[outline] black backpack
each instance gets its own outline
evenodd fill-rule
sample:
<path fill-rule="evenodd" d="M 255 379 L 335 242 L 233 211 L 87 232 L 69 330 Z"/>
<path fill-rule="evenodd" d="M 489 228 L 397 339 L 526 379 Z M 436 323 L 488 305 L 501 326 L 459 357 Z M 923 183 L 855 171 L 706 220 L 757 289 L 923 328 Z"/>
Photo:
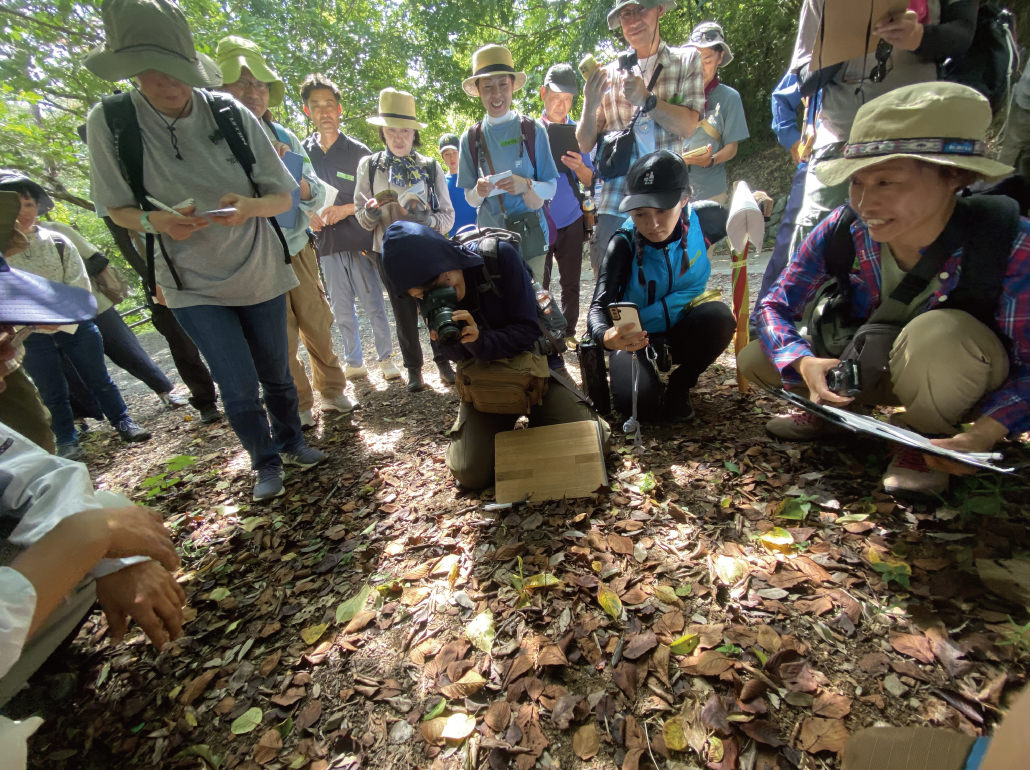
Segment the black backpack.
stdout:
<path fill-rule="evenodd" d="M 102 104 L 105 120 L 113 138 L 115 152 L 123 177 L 129 185 L 138 204 L 144 211 L 157 210 L 147 199 L 147 192 L 143 184 L 143 150 L 141 133 L 130 93 L 117 93 L 103 97 Z M 256 197 L 261 193 L 251 174 L 256 160 L 242 127 L 242 119 L 236 102 L 226 95 L 200 90 L 222 136 L 246 175 Z M 165 249 L 161 237 L 146 233 L 146 288 L 150 295 L 156 294 L 156 282 L 154 262 L 154 249 L 155 239 L 160 243 L 162 255 L 179 290 L 183 288 L 181 280 Z M 270 216 L 269 220 L 282 245 L 286 263 L 290 264 L 291 258 L 285 237 L 276 219 Z"/>
<path fill-rule="evenodd" d="M 970 86 L 980 92 L 989 100 L 992 110 L 996 114 L 1004 110 L 1009 100 L 1012 85 L 1018 77 L 1019 54 L 1016 44 L 1015 17 L 1009 9 L 1000 6 L 992 0 L 982 0 L 979 5 L 976 25 L 972 42 L 964 55 L 946 59 L 939 68 L 939 78 Z"/>

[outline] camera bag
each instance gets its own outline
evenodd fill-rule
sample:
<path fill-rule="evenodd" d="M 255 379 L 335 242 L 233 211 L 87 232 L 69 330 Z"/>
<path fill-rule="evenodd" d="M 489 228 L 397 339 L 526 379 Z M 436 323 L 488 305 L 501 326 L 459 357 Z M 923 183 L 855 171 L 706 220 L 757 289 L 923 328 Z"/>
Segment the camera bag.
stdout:
<path fill-rule="evenodd" d="M 605 133 L 598 138 L 595 165 L 597 176 L 604 181 L 624 177 L 628 172 L 633 159 L 635 143 L 634 130 L 635 124 L 643 113 L 639 106 L 633 116 L 628 127 L 624 129 Z M 647 86 L 647 91 L 652 92 L 663 65 L 658 63 Z"/>
<path fill-rule="evenodd" d="M 457 363 L 456 387 L 462 401 L 469 402 L 480 412 L 495 414 L 527 414 L 531 408 L 541 402 L 548 389 L 550 378 L 550 371 L 546 356 L 530 351 L 526 351 L 514 357 L 489 361 L 472 358 Z"/>

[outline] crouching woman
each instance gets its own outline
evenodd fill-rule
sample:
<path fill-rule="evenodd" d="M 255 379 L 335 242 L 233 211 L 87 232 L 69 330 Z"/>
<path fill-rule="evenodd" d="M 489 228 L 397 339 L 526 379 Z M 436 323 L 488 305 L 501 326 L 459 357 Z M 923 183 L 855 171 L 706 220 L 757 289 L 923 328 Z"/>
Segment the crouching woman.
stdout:
<path fill-rule="evenodd" d="M 530 427 L 598 419 L 584 400 L 549 375 L 552 369 L 561 369 L 560 357 L 538 353 L 541 330 L 537 320 L 536 299 L 524 261 L 514 247 L 504 241 L 497 242 L 496 257 L 480 255 L 481 245 L 459 246 L 424 225 L 401 221 L 389 225 L 383 243 L 384 270 L 395 290 L 422 302 L 431 335 L 447 358 L 458 363 L 458 383 L 464 382 L 463 372 L 490 370 L 486 377 L 493 378 L 495 402 L 486 397 L 474 404 L 466 388 L 459 388 L 462 398 L 447 454 L 447 465 L 461 488 L 481 489 L 494 484 L 494 435 L 513 428 L 521 413 L 528 413 Z M 504 403 L 504 393 L 517 391 L 520 373 L 526 377 L 525 404 Z M 448 309 L 456 327 L 441 327 L 429 306 Z M 503 380 L 509 373 L 516 385 L 509 388 Z M 600 420 L 603 437 L 607 440 L 609 427 Z"/>

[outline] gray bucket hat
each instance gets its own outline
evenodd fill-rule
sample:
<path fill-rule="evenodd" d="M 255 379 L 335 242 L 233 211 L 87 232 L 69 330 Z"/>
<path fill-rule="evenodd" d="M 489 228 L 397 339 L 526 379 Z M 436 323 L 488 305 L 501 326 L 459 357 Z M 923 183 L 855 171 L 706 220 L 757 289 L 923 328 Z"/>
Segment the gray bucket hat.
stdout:
<path fill-rule="evenodd" d="M 184 15 L 178 7 L 167 0 L 105 0 L 101 8 L 106 42 L 86 55 L 85 67 L 101 78 L 110 81 L 127 79 L 147 70 L 155 70 L 195 87 L 217 87 L 223 83 L 220 68 L 210 57 L 196 51 L 192 35 Z"/>
<path fill-rule="evenodd" d="M 610 30 L 616 30 L 621 28 L 621 21 L 619 18 L 619 11 L 623 8 L 630 5 L 638 5 L 644 8 L 653 8 L 661 6 L 667 11 L 676 8 L 676 0 L 617 0 L 616 4 L 607 15 L 607 22 Z"/>
<path fill-rule="evenodd" d="M 42 186 L 21 172 L 13 170 L 0 169 L 0 191 L 11 192 L 19 192 L 27 189 L 38 204 L 38 216 L 44 216 L 53 208 L 54 204 L 52 199 Z"/>

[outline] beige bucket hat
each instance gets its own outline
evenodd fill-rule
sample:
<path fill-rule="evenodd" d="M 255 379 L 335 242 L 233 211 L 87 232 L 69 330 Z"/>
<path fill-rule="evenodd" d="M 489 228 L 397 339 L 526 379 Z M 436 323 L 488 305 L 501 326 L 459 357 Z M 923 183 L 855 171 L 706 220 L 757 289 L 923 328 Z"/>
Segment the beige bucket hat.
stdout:
<path fill-rule="evenodd" d="M 239 36 L 227 36 L 218 41 L 215 54 L 215 62 L 220 67 L 223 78 L 223 85 L 234 83 L 240 79 L 244 66 L 248 69 L 258 81 L 269 84 L 269 107 L 274 108 L 282 103 L 285 91 L 285 85 L 274 70 L 264 60 L 262 51 L 253 41 Z"/>
<path fill-rule="evenodd" d="M 365 119 L 367 122 L 373 125 L 385 127 L 409 128 L 419 130 L 426 128 L 426 124 L 419 122 L 416 117 L 415 97 L 410 93 L 389 87 L 380 91 L 379 100 L 379 114 Z"/>
<path fill-rule="evenodd" d="M 476 83 L 479 78 L 499 74 L 510 74 L 514 76 L 513 91 L 517 91 L 524 86 L 527 78 L 525 72 L 517 71 L 514 66 L 513 58 L 508 48 L 495 44 L 490 44 L 480 48 L 474 53 L 472 63 L 472 76 L 462 81 L 462 87 L 466 94 L 473 97 L 479 97 L 479 92 Z"/>
<path fill-rule="evenodd" d="M 991 108 L 986 98 L 973 88 L 948 81 L 936 81 L 900 87 L 866 103 L 858 111 L 841 157 L 816 163 L 815 174 L 826 186 L 841 184 L 857 171 L 892 159 L 912 158 L 926 162 L 970 170 L 990 179 L 1005 176 L 1013 171 L 1012 167 L 985 157 L 987 130 L 992 118 Z"/>

